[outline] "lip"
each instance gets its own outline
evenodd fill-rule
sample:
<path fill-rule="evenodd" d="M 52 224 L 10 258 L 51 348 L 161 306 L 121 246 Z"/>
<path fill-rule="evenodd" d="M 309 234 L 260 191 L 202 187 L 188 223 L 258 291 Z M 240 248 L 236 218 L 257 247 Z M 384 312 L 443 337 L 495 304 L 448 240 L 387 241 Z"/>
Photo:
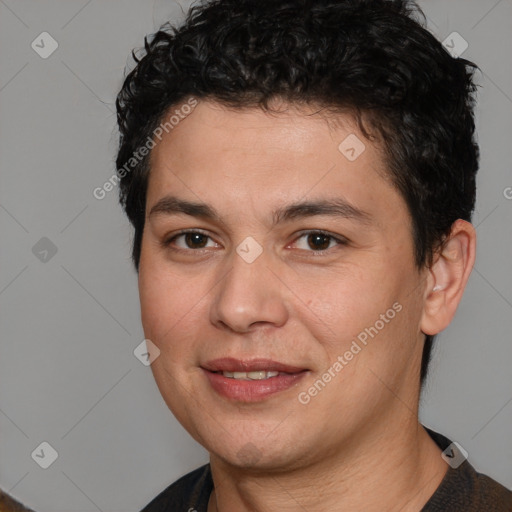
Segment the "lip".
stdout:
<path fill-rule="evenodd" d="M 275 394 L 289 389 L 295 385 L 310 372 L 306 369 L 293 366 L 267 359 L 240 360 L 232 358 L 223 358 L 214 360 L 202 365 L 202 369 L 214 391 L 220 395 L 231 400 L 248 403 L 261 401 Z M 278 376 L 262 380 L 241 380 L 225 377 L 220 373 L 214 373 L 223 371 L 236 372 L 263 371 L 263 370 L 280 372 Z"/>
<path fill-rule="evenodd" d="M 211 372 L 227 371 L 230 372 L 240 372 L 261 371 L 265 370 L 270 371 L 277 371 L 282 373 L 295 374 L 307 369 L 289 365 L 268 359 L 262 358 L 247 360 L 243 360 L 227 357 L 229 358 L 221 358 L 210 361 L 202 365 L 202 368 Z"/>

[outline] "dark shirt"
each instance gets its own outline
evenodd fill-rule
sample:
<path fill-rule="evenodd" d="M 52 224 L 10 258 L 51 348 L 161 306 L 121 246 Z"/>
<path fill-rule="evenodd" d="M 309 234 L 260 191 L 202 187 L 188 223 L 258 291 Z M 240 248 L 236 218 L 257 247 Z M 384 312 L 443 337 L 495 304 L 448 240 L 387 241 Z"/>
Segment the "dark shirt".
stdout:
<path fill-rule="evenodd" d="M 0 512 L 33 512 L 32 510 L 27 508 L 6 493 L 0 489 Z"/>
<path fill-rule="evenodd" d="M 477 472 L 466 459 L 456 468 L 449 466 L 448 471 L 439 486 L 420 512 L 512 512 L 512 492 L 486 475 Z M 182 477 L 168 487 L 145 507 L 141 512 L 172 512 L 176 511 L 191 512 L 207 512 L 208 501 L 213 488 L 213 483 L 209 463 Z M 442 435 L 426 428 L 430 436 L 443 451 L 451 445 L 451 441 Z"/>

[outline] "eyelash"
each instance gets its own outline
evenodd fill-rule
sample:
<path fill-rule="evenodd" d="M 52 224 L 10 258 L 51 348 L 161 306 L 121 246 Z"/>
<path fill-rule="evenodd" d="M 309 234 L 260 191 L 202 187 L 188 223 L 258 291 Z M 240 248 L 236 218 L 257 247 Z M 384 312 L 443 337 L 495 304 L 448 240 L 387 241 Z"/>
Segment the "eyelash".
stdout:
<path fill-rule="evenodd" d="M 206 233 L 197 229 L 192 230 L 183 230 L 169 238 L 165 239 L 162 243 L 163 247 L 176 252 L 200 252 L 208 249 L 187 249 L 172 247 L 172 243 L 181 236 L 188 234 L 199 234 L 211 239 L 211 237 Z M 321 230 L 307 230 L 300 233 L 294 240 L 295 242 L 303 237 L 311 235 L 320 235 L 338 243 L 338 245 L 344 246 L 348 244 L 348 240 L 342 237 L 337 237 L 328 232 Z M 321 256 L 329 252 L 332 248 L 321 250 L 315 250 L 307 251 L 319 256 Z"/>

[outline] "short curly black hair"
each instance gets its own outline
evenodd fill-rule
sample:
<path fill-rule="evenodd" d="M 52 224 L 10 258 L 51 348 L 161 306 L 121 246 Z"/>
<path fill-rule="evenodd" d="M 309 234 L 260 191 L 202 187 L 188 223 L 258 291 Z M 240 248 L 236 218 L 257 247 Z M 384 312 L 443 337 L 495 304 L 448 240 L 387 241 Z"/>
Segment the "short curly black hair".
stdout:
<path fill-rule="evenodd" d="M 149 172 L 149 154 L 139 160 L 128 171 L 127 163 L 156 129 L 171 108 L 191 97 L 211 100 L 236 108 L 261 108 L 267 111 L 272 100 L 277 98 L 297 105 L 317 105 L 332 111 L 354 112 L 363 135 L 383 147 L 390 177 L 407 203 L 412 219 L 416 266 L 431 265 L 433 256 L 457 219 L 471 220 L 476 195 L 475 178 L 478 169 L 479 151 L 475 138 L 474 112 L 476 87 L 474 77 L 477 66 L 468 60 L 453 57 L 427 29 L 424 15 L 416 3 L 398 0 L 214 0 L 192 7 L 182 25 L 175 27 L 168 22 L 155 34 L 146 38 L 142 57 L 133 55 L 137 65 L 127 76 L 116 100 L 120 142 L 116 163 L 120 179 L 120 201 L 135 229 L 132 257 L 138 271 L 145 216 L 145 206 Z M 426 336 L 420 378 L 421 385 L 426 377 L 434 336 Z"/>

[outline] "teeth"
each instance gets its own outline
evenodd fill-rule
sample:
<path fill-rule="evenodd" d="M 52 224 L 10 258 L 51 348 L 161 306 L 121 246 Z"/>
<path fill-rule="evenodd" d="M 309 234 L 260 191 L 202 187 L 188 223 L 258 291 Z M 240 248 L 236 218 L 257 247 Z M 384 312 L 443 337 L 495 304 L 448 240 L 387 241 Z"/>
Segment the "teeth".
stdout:
<path fill-rule="evenodd" d="M 241 372 L 233 372 L 223 371 L 222 373 L 224 377 L 232 378 L 236 379 L 245 380 L 262 380 L 277 376 L 278 376 L 279 372 L 275 371 L 263 371 Z"/>

